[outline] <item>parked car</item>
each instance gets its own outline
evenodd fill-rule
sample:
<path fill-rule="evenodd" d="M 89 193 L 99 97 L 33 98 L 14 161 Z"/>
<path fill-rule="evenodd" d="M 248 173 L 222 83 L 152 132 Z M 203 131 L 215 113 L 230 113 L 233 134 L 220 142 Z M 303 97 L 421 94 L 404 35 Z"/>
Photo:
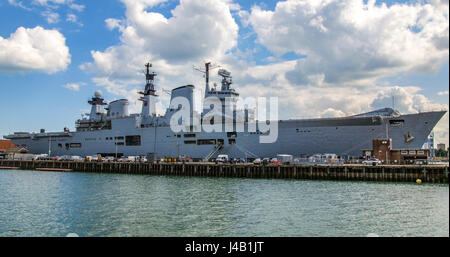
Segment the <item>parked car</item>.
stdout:
<path fill-rule="evenodd" d="M 271 164 L 274 164 L 279 165 L 281 163 L 280 160 L 279 160 L 276 158 L 272 158 L 270 161 Z"/>
<path fill-rule="evenodd" d="M 85 161 L 99 161 L 99 157 L 94 155 L 95 156 L 87 156 L 85 157 Z"/>
<path fill-rule="evenodd" d="M 427 164 L 427 160 L 415 160 L 414 163 L 416 165 L 426 165 Z"/>
<path fill-rule="evenodd" d="M 59 157 L 58 156 L 58 161 L 64 161 L 71 160 L 71 156 L 69 155 L 64 155 Z"/>
<path fill-rule="evenodd" d="M 105 156 L 104 158 L 103 156 L 103 161 L 106 162 L 112 162 L 116 159 L 114 157 L 110 156 Z"/>
<path fill-rule="evenodd" d="M 190 162 L 191 160 L 192 159 L 188 156 L 184 155 L 180 155 L 178 159 L 182 162 Z"/>
<path fill-rule="evenodd" d="M 257 158 L 253 160 L 253 164 L 261 164 L 262 162 L 263 161 L 259 158 Z"/>
<path fill-rule="evenodd" d="M 269 164 L 270 162 L 270 158 L 263 158 L 262 160 L 262 164 L 265 165 Z"/>
<path fill-rule="evenodd" d="M 48 158 L 48 154 L 39 154 L 41 155 L 37 155 L 33 157 L 33 160 L 47 160 Z"/>
<path fill-rule="evenodd" d="M 362 163 L 366 165 L 371 165 L 375 166 L 381 164 L 381 161 L 379 159 L 373 158 L 372 159 L 366 160 L 365 159 Z"/>
<path fill-rule="evenodd" d="M 301 164 L 302 163 L 300 159 L 299 158 L 295 158 L 297 159 L 294 159 L 293 164 Z"/>
<path fill-rule="evenodd" d="M 117 159 L 113 158 L 112 161 L 123 162 L 134 162 L 139 161 L 139 156 L 123 156 Z"/>
<path fill-rule="evenodd" d="M 243 158 L 234 158 L 233 161 L 235 163 L 246 163 L 246 160 Z"/>
<path fill-rule="evenodd" d="M 139 156 L 139 159 L 138 157 L 137 161 L 142 162 L 147 162 L 147 157 L 143 156 Z"/>

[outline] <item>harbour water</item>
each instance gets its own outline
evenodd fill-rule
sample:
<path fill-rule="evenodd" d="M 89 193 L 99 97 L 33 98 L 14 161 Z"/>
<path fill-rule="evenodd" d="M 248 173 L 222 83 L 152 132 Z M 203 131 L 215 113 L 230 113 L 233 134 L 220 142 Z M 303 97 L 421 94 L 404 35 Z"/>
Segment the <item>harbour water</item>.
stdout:
<path fill-rule="evenodd" d="M 449 236 L 449 188 L 447 184 L 427 184 L 323 181 L 221 178 L 82 173 L 72 173 L 14 170 L 0 170 L 0 236 L 65 236 L 71 232 L 81 236 L 275 236 L 349 236 L 364 237 L 368 235 L 389 236 Z"/>

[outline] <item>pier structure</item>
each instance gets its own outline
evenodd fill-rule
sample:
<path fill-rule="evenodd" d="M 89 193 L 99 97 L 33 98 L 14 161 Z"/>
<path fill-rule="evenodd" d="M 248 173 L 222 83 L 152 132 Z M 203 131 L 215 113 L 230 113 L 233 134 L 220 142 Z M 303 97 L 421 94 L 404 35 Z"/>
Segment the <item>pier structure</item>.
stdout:
<path fill-rule="evenodd" d="M 217 177 L 244 178 L 287 179 L 327 180 L 348 181 L 368 181 L 391 182 L 416 182 L 419 178 L 421 182 L 429 183 L 448 183 L 448 165 L 380 165 L 376 166 L 358 165 L 263 165 L 241 164 L 189 163 L 150 163 L 128 162 L 99 162 L 57 161 L 32 161 L 10 160 L 0 160 L 0 173 L 3 166 L 12 169 L 37 170 L 69 172 L 109 173 L 130 174 L 165 175 L 174 176 Z"/>

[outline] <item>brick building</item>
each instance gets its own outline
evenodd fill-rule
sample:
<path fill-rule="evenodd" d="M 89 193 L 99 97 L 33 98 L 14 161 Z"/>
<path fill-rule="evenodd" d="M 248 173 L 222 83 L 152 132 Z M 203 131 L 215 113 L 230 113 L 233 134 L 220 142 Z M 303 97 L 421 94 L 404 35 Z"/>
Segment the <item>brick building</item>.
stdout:
<path fill-rule="evenodd" d="M 0 158 L 5 158 L 7 155 L 9 151 L 9 150 L 14 149 L 17 147 L 9 140 L 0 140 Z"/>
<path fill-rule="evenodd" d="M 9 140 L 0 140 L 0 151 L 1 153 L 5 153 L 8 149 L 16 148 L 16 146 Z"/>
<path fill-rule="evenodd" d="M 363 155 L 366 159 L 373 158 L 377 158 L 385 164 L 403 164 L 426 163 L 430 153 L 430 149 L 392 149 L 392 139 L 374 139 L 372 149 L 368 150 L 363 150 Z"/>

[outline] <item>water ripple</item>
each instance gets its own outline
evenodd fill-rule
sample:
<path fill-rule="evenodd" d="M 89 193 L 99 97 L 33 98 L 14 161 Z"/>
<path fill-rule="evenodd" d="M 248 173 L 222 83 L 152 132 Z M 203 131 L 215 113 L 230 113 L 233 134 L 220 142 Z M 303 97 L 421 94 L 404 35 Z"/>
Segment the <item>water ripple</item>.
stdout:
<path fill-rule="evenodd" d="M 62 173 L 10 170 L 1 170 L 0 178 L 0 236 L 172 236 L 393 236 L 449 236 L 449 185 L 412 184 L 283 180 L 208 178 L 151 176 L 108 174 Z"/>

